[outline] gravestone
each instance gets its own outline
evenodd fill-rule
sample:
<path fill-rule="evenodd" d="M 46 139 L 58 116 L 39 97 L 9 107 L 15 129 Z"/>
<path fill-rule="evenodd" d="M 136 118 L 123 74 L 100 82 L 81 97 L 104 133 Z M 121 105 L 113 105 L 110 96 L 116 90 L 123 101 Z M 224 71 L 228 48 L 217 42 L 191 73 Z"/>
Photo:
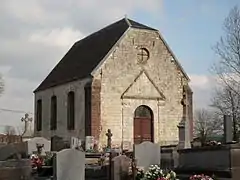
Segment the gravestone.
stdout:
<path fill-rule="evenodd" d="M 61 150 L 66 148 L 65 142 L 64 142 L 63 138 L 55 135 L 55 137 L 54 135 L 51 139 L 51 151 L 61 151 Z"/>
<path fill-rule="evenodd" d="M 132 146 L 130 141 L 123 141 L 122 144 L 122 150 L 125 151 L 129 150 L 133 147 Z"/>
<path fill-rule="evenodd" d="M 145 169 L 149 167 L 151 165 L 156 165 L 156 164 L 160 165 L 161 159 L 161 150 L 159 145 L 157 144 L 152 143 L 152 142 L 147 141 L 137 145 L 134 145 L 134 155 L 136 162 L 137 167 L 140 167 Z"/>
<path fill-rule="evenodd" d="M 75 137 L 71 137 L 71 139 L 70 148 L 74 149 L 82 147 L 81 146 L 81 140 Z"/>
<path fill-rule="evenodd" d="M 90 151 L 94 149 L 94 137 L 92 136 L 86 136 L 85 145 L 85 149 L 86 151 Z"/>
<path fill-rule="evenodd" d="M 64 150 L 57 152 L 55 156 L 54 171 L 54 175 L 56 179 L 57 180 L 85 180 L 85 153 L 75 149 L 64 149 Z"/>
<path fill-rule="evenodd" d="M 227 143 L 231 143 L 233 140 L 233 124 L 231 116 L 227 115 L 224 115 L 224 142 Z"/>
<path fill-rule="evenodd" d="M 112 159 L 111 166 L 112 164 L 111 169 L 112 173 L 111 171 L 112 178 L 110 179 L 115 180 L 123 180 L 127 179 L 127 178 L 129 174 L 129 169 L 131 166 L 131 159 L 129 158 L 125 155 L 119 155 L 121 156 L 117 156 Z"/>
<path fill-rule="evenodd" d="M 32 140 L 27 141 L 28 150 L 28 154 L 32 154 L 32 153 L 37 151 L 37 145 L 43 145 L 43 149 L 42 147 L 43 153 L 48 152 L 51 150 L 51 141 L 48 140 L 42 137 L 35 137 L 31 139 Z"/>
<path fill-rule="evenodd" d="M 9 144 L 4 146 L 0 148 L 0 161 L 4 161 L 13 156 L 17 154 L 21 154 L 23 156 L 27 156 L 27 150 L 28 152 L 27 143 L 25 142 L 20 142 L 22 143 Z"/>

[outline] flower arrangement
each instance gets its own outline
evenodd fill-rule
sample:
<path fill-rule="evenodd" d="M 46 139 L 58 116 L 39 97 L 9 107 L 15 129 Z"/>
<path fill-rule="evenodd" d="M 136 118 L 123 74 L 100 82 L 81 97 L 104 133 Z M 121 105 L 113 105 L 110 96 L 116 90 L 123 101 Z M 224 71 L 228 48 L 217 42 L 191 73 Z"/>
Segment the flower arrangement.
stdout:
<path fill-rule="evenodd" d="M 34 168 L 38 168 L 42 167 L 42 166 L 44 162 L 43 163 L 43 158 L 42 158 L 35 154 L 34 154 L 30 156 L 32 157 L 31 158 L 32 168 L 36 169 Z"/>
<path fill-rule="evenodd" d="M 148 170 L 144 173 L 145 172 L 141 169 L 139 169 L 138 168 L 137 173 L 136 179 L 139 180 L 177 180 L 176 178 L 176 174 L 175 172 L 170 170 L 166 171 L 162 170 L 159 165 L 151 165 Z"/>
<path fill-rule="evenodd" d="M 206 175 L 202 174 L 203 175 L 195 175 L 191 176 L 189 180 L 214 180 L 214 179 Z"/>

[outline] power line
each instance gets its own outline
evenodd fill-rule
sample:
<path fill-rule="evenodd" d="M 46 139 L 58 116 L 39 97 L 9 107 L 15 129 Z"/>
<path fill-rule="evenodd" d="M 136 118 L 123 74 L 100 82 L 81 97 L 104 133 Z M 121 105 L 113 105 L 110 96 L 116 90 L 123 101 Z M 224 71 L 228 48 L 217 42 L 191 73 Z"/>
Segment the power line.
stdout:
<path fill-rule="evenodd" d="M 0 111 L 4 111 L 14 113 L 22 113 L 20 114 L 24 113 L 33 114 L 33 113 L 20 110 L 16 110 L 3 108 L 0 108 Z"/>

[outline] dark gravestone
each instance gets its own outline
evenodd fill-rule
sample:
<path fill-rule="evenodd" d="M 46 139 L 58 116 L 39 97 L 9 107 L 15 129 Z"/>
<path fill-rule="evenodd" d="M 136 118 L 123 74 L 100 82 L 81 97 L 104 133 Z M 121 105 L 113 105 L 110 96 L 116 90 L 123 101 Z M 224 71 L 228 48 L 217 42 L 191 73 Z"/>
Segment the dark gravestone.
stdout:
<path fill-rule="evenodd" d="M 140 167 L 145 169 L 149 167 L 151 165 L 159 165 L 161 161 L 161 150 L 159 145 L 157 144 L 152 143 L 152 142 L 147 141 L 137 145 L 134 145 L 134 156 L 136 161 L 137 167 Z"/>
<path fill-rule="evenodd" d="M 120 155 L 122 156 L 117 156 L 112 159 L 111 166 L 112 164 L 111 169 L 112 172 L 111 173 L 112 176 L 111 179 L 114 180 L 126 180 L 129 176 L 129 170 L 131 166 L 131 159 L 124 155 Z"/>
<path fill-rule="evenodd" d="M 26 156 L 28 150 L 27 145 L 27 143 L 25 142 L 21 142 L 23 143 L 19 143 L 6 145 L 0 148 L 0 161 L 4 161 L 10 158 L 13 158 L 15 155 L 20 154 L 23 156 Z"/>
<path fill-rule="evenodd" d="M 53 136 L 51 139 L 51 151 L 60 151 L 67 148 L 70 148 L 70 143 L 67 142 L 62 139 L 64 138 L 57 136 Z"/>
<path fill-rule="evenodd" d="M 224 115 L 224 142 L 227 143 L 231 143 L 233 139 L 233 124 L 231 116 L 227 115 Z"/>

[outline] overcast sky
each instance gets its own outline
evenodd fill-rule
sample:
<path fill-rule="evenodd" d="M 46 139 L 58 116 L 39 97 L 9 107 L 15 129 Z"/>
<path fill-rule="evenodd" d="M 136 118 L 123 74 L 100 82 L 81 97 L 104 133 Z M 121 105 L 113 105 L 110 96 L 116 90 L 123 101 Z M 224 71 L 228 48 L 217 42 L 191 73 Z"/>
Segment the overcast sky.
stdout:
<path fill-rule="evenodd" d="M 231 8 L 239 2 L 236 0 L 203 0 L 199 1 L 185 0 L 178 1 L 150 0 L 123 0 L 119 1 L 107 0 L 32 0 L 1 0 L 0 9 L 0 73 L 2 74 L 5 84 L 5 90 L 0 99 L 0 108 L 24 111 L 33 113 L 33 91 L 63 56 L 74 42 L 107 25 L 122 18 L 126 15 L 130 18 L 153 27 L 159 29 L 165 39 L 191 78 L 191 83 L 194 93 L 194 104 L 198 107 L 206 107 L 209 103 L 212 85 L 211 77 L 208 70 L 215 58 L 211 48 L 222 35 L 222 23 Z M 15 113 L 0 110 L 0 127 L 4 125 L 12 125 L 19 126 L 24 113 Z"/>

